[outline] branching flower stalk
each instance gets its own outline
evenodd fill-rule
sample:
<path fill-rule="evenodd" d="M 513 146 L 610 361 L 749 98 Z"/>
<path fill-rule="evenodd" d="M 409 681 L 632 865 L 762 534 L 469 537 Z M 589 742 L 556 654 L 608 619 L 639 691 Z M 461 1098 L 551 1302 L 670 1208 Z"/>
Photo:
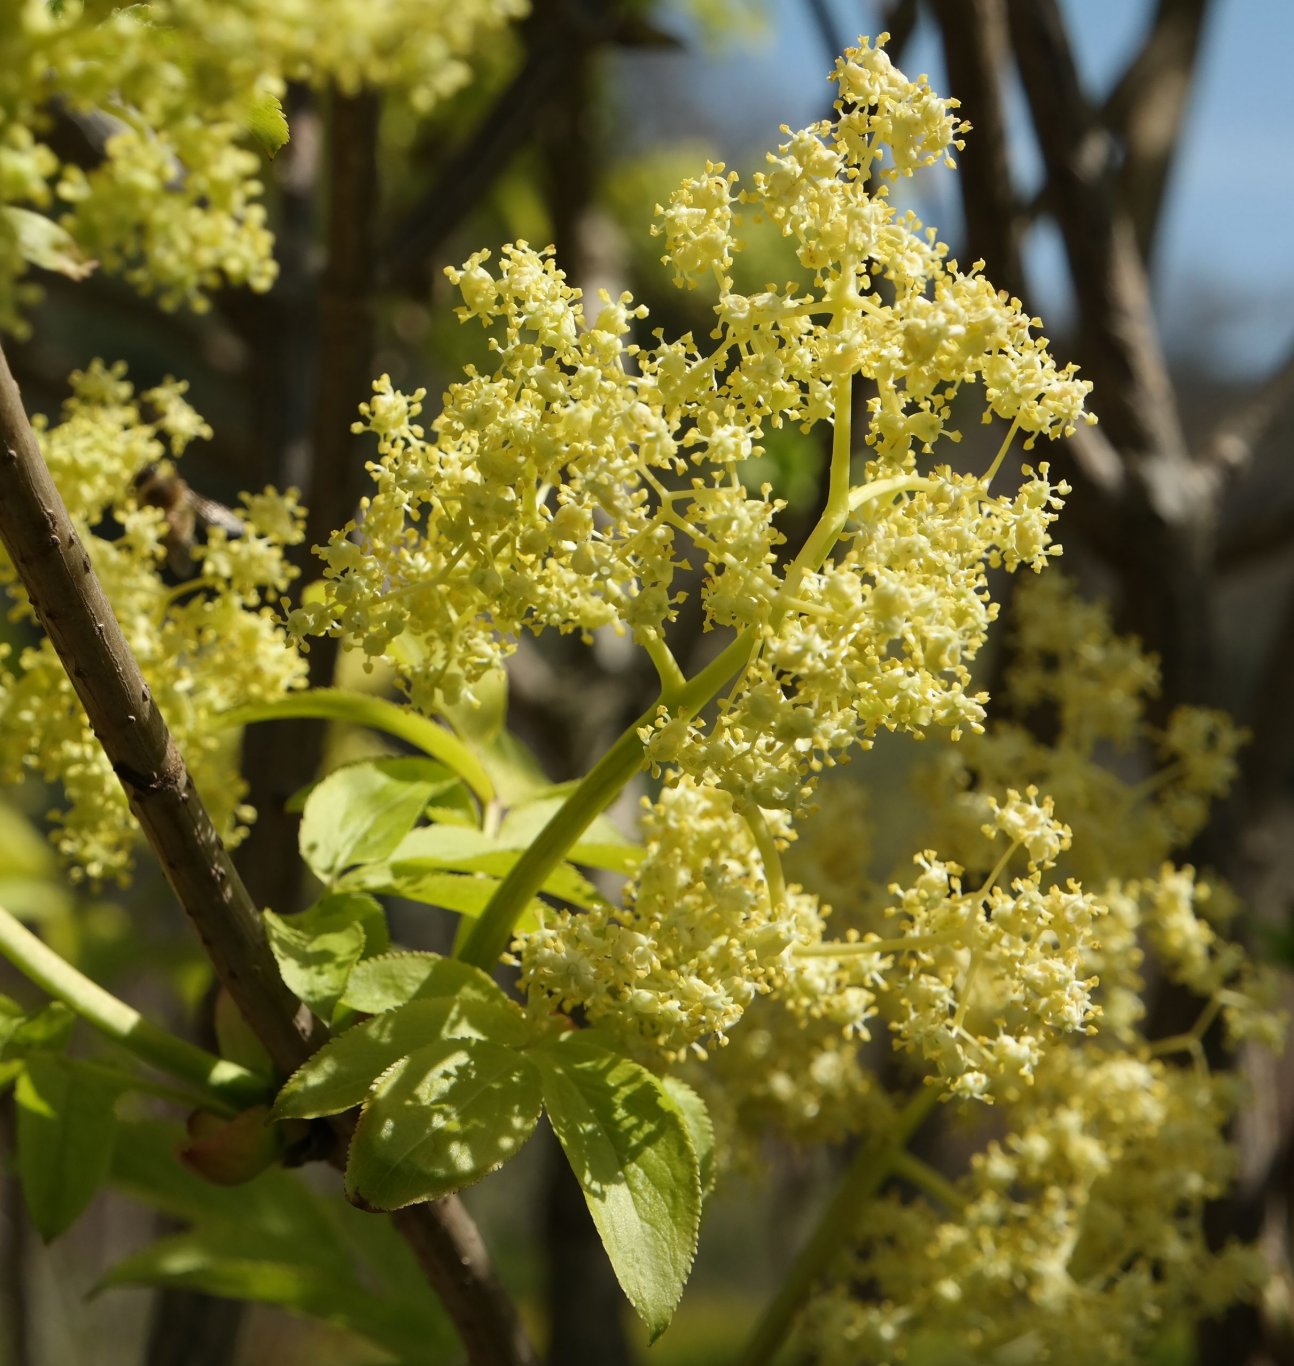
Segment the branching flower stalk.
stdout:
<path fill-rule="evenodd" d="M 360 538 L 343 529 L 325 549 L 325 595 L 292 613 L 295 632 L 337 634 L 347 646 L 393 661 L 418 709 L 470 699 L 477 680 L 507 656 L 520 630 L 627 631 L 643 645 L 663 682 L 659 698 L 606 753 L 506 878 L 460 950 L 483 968 L 499 958 L 545 877 L 628 780 L 646 765 L 671 787 L 722 802 L 727 820 L 762 847 L 760 879 L 784 912 L 772 855 L 810 804 L 818 773 L 870 744 L 877 729 L 973 731 L 982 725 L 984 697 L 969 691 L 969 666 L 995 613 L 984 575 L 990 565 L 1042 567 L 1065 486 L 1026 466 L 1017 494 L 989 494 L 1014 434 L 1058 436 L 1082 420 L 1086 385 L 1054 363 L 1017 304 L 947 259 L 945 246 L 888 198 L 895 180 L 950 156 L 961 131 L 949 104 L 894 71 L 881 48 L 863 44 L 837 63 L 837 117 L 792 135 L 745 191 L 721 165 L 682 185 L 658 217 L 678 284 L 716 289 L 714 343 L 633 340 L 647 311 L 626 294 L 588 313 L 550 256 L 521 243 L 504 248 L 496 275 L 481 252 L 449 274 L 464 298 L 460 316 L 489 326 L 498 366 L 451 387 L 429 441 L 417 421 L 425 394 L 402 395 L 381 379 L 360 423 L 378 436 L 377 492 L 364 503 Z M 769 427 L 833 424 L 828 491 L 816 524 L 788 563 L 779 563 L 778 501 L 769 486 L 747 489 L 741 470 Z M 984 479 L 921 463 L 941 439 L 955 440 L 950 405 L 967 383 L 985 386 L 986 414 L 1006 417 L 1011 431 Z M 793 243 L 805 277 L 747 296 L 733 282 L 741 211 L 773 221 Z M 668 641 L 680 596 L 673 583 L 701 557 L 706 623 L 732 639 L 696 677 L 684 682 Z M 860 470 L 849 409 L 856 376 L 877 382 Z M 522 945 L 523 966 L 556 942 L 557 928 Z M 526 966 L 530 987 L 562 998 L 561 984 Z"/>

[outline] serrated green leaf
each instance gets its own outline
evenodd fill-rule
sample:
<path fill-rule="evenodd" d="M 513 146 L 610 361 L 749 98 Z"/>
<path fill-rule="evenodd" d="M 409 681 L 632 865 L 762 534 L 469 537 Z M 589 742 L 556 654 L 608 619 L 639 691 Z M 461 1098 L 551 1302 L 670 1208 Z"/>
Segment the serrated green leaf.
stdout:
<path fill-rule="evenodd" d="M 457 825 L 439 824 L 414 828 L 392 849 L 388 858 L 388 862 L 420 860 L 432 865 L 443 867 L 459 866 L 466 860 L 498 852 L 502 847 L 497 839 L 477 828 Z"/>
<path fill-rule="evenodd" d="M 434 784 L 419 769 L 401 759 L 365 760 L 334 771 L 316 785 L 305 802 L 300 828 L 300 851 L 307 864 L 324 883 L 331 883 L 348 866 L 384 859 L 412 829 L 433 794 Z"/>
<path fill-rule="evenodd" d="M 364 952 L 365 936 L 363 927 L 354 920 L 340 920 L 313 929 L 293 924 L 301 917 L 283 918 L 267 910 L 263 914 L 268 940 L 285 985 L 323 1021 L 330 1021 L 352 969 Z"/>
<path fill-rule="evenodd" d="M 238 726 L 279 718 L 310 718 L 334 720 L 372 728 L 404 740 L 441 762 L 464 781 L 484 803 L 492 800 L 495 794 L 491 781 L 483 766 L 466 746 L 452 733 L 406 706 L 399 706 L 384 699 L 342 689 L 328 688 L 291 693 L 269 702 L 232 709 L 220 718 L 225 725 Z"/>
<path fill-rule="evenodd" d="M 246 125 L 253 141 L 265 157 L 272 160 L 289 140 L 289 126 L 280 101 L 274 94 L 267 92 L 258 92 L 249 103 L 246 114 Z"/>
<path fill-rule="evenodd" d="M 349 1150 L 346 1174 L 347 1192 L 378 1209 L 394 1209 L 425 1200 L 439 1198 L 470 1184 L 512 1158 L 534 1131 L 542 1105 L 538 1072 L 524 1055 L 486 1039 L 465 1037 L 437 1041 L 398 1061 L 379 1079 L 366 1102 Z"/>
<path fill-rule="evenodd" d="M 389 862 L 393 882 L 402 885 L 416 885 L 421 876 L 439 869 L 453 869 L 466 873 L 483 873 L 500 879 L 506 875 L 521 856 L 521 850 L 504 849 L 451 861 L 434 858 L 404 858 L 398 849 Z M 544 880 L 540 890 L 546 894 L 586 909 L 605 905 L 605 900 L 592 884 L 568 864 L 559 864 Z M 411 835 L 422 833 L 416 830 Z"/>
<path fill-rule="evenodd" d="M 138 1120 L 122 1122 L 112 1158 L 111 1182 L 134 1199 L 180 1220 L 237 1232 L 245 1240 L 254 1228 L 257 1252 L 276 1258 L 287 1257 L 345 1275 L 353 1270 L 345 1243 L 336 1234 L 328 1206 L 293 1173 L 278 1167 L 269 1169 L 239 1188 L 236 1201 L 229 1193 L 181 1165 L 177 1152 L 186 1135 L 174 1124 Z"/>
<path fill-rule="evenodd" d="M 2 206 L 0 214 L 15 239 L 19 256 L 28 263 L 75 280 L 84 279 L 94 271 L 98 263 L 86 257 L 70 233 L 58 223 L 35 211 L 15 206 Z"/>
<path fill-rule="evenodd" d="M 120 1086 L 60 1055 L 36 1052 L 29 1055 L 14 1091 L 17 1120 L 17 1166 L 24 1198 L 35 1227 L 47 1243 L 66 1230 L 84 1210 L 108 1174 L 116 1125 L 114 1107 Z"/>
<path fill-rule="evenodd" d="M 484 873 L 493 878 L 504 878 L 524 852 L 524 846 L 502 846 L 499 839 L 475 828 L 439 825 L 415 828 L 398 844 L 384 864 L 357 871 L 343 880 L 349 885 L 361 883 L 373 890 L 440 905 L 471 915 L 478 914 L 498 883 L 480 883 L 488 892 L 470 893 L 424 876 L 442 870 L 463 873 Z M 541 887 L 542 892 L 587 909 L 604 903 L 600 893 L 569 864 L 562 864 L 551 872 Z M 528 917 L 519 924 L 522 930 L 538 927 L 538 920 Z M 453 895 L 458 892 L 455 902 L 437 901 L 437 894 Z"/>
<path fill-rule="evenodd" d="M 407 1366 L 453 1358 L 448 1325 L 411 1252 L 392 1225 L 308 1187 L 296 1172 L 274 1167 L 238 1189 L 238 1199 L 180 1166 L 175 1151 L 181 1136 L 178 1126 L 150 1121 L 125 1122 L 113 1155 L 112 1183 L 133 1199 L 192 1224 L 199 1246 L 177 1261 L 153 1262 L 148 1248 L 141 1266 L 128 1263 L 110 1273 L 106 1284 L 134 1280 L 179 1285 L 316 1312 L 277 1279 L 281 1265 L 323 1274 L 325 1284 L 359 1287 L 370 1310 L 349 1325 L 396 1355 Z M 243 1274 L 236 1268 L 225 1270 L 226 1261 L 244 1262 L 250 1252 L 266 1273 L 254 1272 L 250 1287 L 223 1278 Z M 338 1300 L 349 1314 L 364 1307 Z M 218 1263 L 213 1276 L 207 1279 L 207 1260 Z M 184 1247 L 190 1236 L 185 1234 L 176 1246 Z"/>
<path fill-rule="evenodd" d="M 641 846 L 627 843 L 605 843 L 581 841 L 571 848 L 567 856 L 569 861 L 577 865 L 628 875 L 636 872 L 643 860 L 645 852 Z"/>
<path fill-rule="evenodd" d="M 622 835 L 606 816 L 598 815 L 566 856 L 567 863 L 622 873 L 632 873 L 642 860 L 643 851 L 640 845 Z M 497 841 L 507 848 L 526 849 L 562 807 L 567 797 L 563 787 L 534 796 L 510 810 L 501 822 Z"/>
<path fill-rule="evenodd" d="M 520 1010 L 484 972 L 459 960 L 428 952 L 400 952 L 381 955 L 361 962 L 352 973 L 343 997 L 343 1004 L 371 1015 L 385 1012 L 416 998 L 450 997 L 465 991 L 478 993 L 521 1018 Z"/>
<path fill-rule="evenodd" d="M 708 1109 L 700 1095 L 688 1084 L 673 1076 L 660 1079 L 665 1090 L 678 1106 L 687 1126 L 693 1149 L 697 1156 L 701 1195 L 703 1201 L 713 1192 L 716 1176 L 716 1146 L 714 1128 Z"/>
<path fill-rule="evenodd" d="M 398 1060 L 439 1039 L 490 1038 L 506 1044 L 524 1044 L 527 1036 L 523 1020 L 491 982 L 488 990 L 473 982 L 465 982 L 453 996 L 416 999 L 346 1031 L 325 1045 L 288 1079 L 279 1095 L 274 1112 L 276 1118 L 313 1118 L 341 1112 L 361 1102 L 379 1076 Z"/>
<path fill-rule="evenodd" d="M 500 880 L 482 875 L 416 871 L 401 874 L 389 868 L 389 880 L 381 887 L 384 892 L 475 918 L 479 916 L 492 897 Z"/>
<path fill-rule="evenodd" d="M 683 1112 L 658 1079 L 643 1067 L 615 1053 L 587 1030 L 536 1046 L 529 1054 L 542 1071 L 544 1103 L 553 1127 L 578 1181 L 620 1285 L 654 1340 L 667 1328 L 680 1298 L 695 1254 L 702 1203 L 698 1161 Z"/>

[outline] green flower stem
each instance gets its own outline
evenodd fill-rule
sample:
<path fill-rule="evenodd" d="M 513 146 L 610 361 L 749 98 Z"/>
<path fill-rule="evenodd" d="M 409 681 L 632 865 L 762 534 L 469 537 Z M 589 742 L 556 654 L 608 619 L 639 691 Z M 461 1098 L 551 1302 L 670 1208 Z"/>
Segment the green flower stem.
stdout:
<path fill-rule="evenodd" d="M 895 1155 L 891 1168 L 893 1175 L 907 1181 L 941 1204 L 950 1212 L 965 1210 L 968 1201 L 953 1183 L 926 1162 L 905 1151 Z"/>
<path fill-rule="evenodd" d="M 26 977 L 102 1033 L 144 1061 L 175 1078 L 197 1088 L 204 1106 L 229 1116 L 272 1097 L 272 1088 L 264 1079 L 234 1063 L 219 1058 L 163 1030 L 73 968 L 9 913 L 0 907 L 0 952 Z"/>
<path fill-rule="evenodd" d="M 896 1165 L 911 1137 L 939 1099 L 939 1087 L 924 1087 L 899 1115 L 893 1128 L 873 1142 L 864 1144 L 855 1155 L 839 1187 L 830 1198 L 818 1224 L 736 1360 L 738 1366 L 766 1366 L 773 1361 L 815 1284 L 827 1271 L 833 1257 L 857 1235 L 860 1215 L 866 1203 L 874 1197 L 886 1179 L 895 1174 Z"/>
<path fill-rule="evenodd" d="M 786 884 L 780 856 L 775 839 L 761 810 L 756 808 L 743 811 L 742 815 L 756 845 L 764 870 L 770 905 L 777 912 L 784 910 L 786 899 Z"/>
<path fill-rule="evenodd" d="M 676 716 L 693 714 L 713 698 L 720 688 L 745 666 L 759 639 L 752 629 L 737 636 L 709 665 L 676 691 L 662 692 L 660 698 L 631 724 L 599 760 L 509 871 L 455 956 L 488 972 L 508 946 L 520 917 L 551 872 L 597 816 L 604 810 L 642 765 L 644 744 L 638 732 L 653 726 L 662 706 Z"/>

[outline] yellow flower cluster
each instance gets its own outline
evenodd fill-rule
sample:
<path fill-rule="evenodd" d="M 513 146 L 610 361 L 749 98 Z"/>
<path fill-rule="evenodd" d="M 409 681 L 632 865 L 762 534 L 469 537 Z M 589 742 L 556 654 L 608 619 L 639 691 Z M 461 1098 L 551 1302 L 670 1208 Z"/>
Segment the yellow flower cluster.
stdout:
<path fill-rule="evenodd" d="M 1256 1249 L 1233 1245 L 1211 1252 L 1203 1232 L 1202 1207 L 1226 1189 L 1235 1163 L 1223 1130 L 1236 1100 L 1227 1080 L 1145 1058 L 1086 1048 L 1056 1050 L 1039 1070 L 1035 1085 L 1012 1110 L 1011 1132 L 974 1157 L 969 1172 L 954 1183 L 932 1178 L 927 1199 L 876 1201 L 868 1207 L 865 1243 L 836 1266 L 835 1285 L 811 1305 L 803 1328 L 816 1360 L 839 1366 L 865 1361 L 1045 1361 L 1060 1366 L 1142 1362 L 1168 1323 L 1208 1316 L 1257 1291 L 1268 1274 Z M 860 1282 L 876 1289 L 866 1300 L 848 1293 Z"/>
<path fill-rule="evenodd" d="M 621 907 L 553 916 L 545 927 L 526 936 L 521 980 L 531 999 L 547 1010 L 579 1007 L 590 1019 L 668 1059 L 703 1053 L 706 1040 L 721 1043 L 757 995 L 781 988 L 790 962 L 787 950 L 796 939 L 822 933 L 815 900 L 793 889 L 779 905 L 772 904 L 758 848 L 727 793 L 681 780 L 648 805 L 642 821 L 646 855 Z M 862 1022 L 865 1002 L 857 1002 L 856 1018 Z"/>
<path fill-rule="evenodd" d="M 919 1053 L 948 1084 L 950 1094 L 966 1097 L 1010 1096 L 1032 1083 L 1036 1069 L 1054 1036 L 1090 1030 L 1096 1014 L 1091 995 L 1097 979 L 1086 974 L 1086 953 L 1095 941 L 1104 908 L 1076 885 L 1042 887 L 1042 876 L 1069 842 L 1069 830 L 1053 819 L 1049 799 L 1037 804 L 1035 788 L 1023 797 L 1012 790 L 1002 805 L 990 799 L 995 819 L 984 835 L 1006 834 L 1009 842 L 986 881 L 972 892 L 963 890 L 960 867 L 942 862 L 930 851 L 916 858 L 921 873 L 909 888 L 891 887 L 901 934 L 885 942 L 899 950 L 886 982 L 891 1026 L 899 1046 Z M 999 880 L 1018 851 L 1027 861 L 1027 872 L 1004 886 Z"/>
<path fill-rule="evenodd" d="M 265 133 L 279 117 L 276 100 L 288 80 L 337 85 L 351 94 L 365 84 L 401 93 L 422 111 L 463 86 L 470 75 L 468 61 L 488 38 L 528 9 L 527 0 L 296 0 L 151 0 L 145 4 L 108 6 L 81 1 L 14 0 L 0 7 L 0 42 L 5 68 L 0 87 L 0 326 L 19 329 L 23 274 L 32 263 L 79 275 L 96 265 L 118 273 L 165 305 L 203 307 L 205 293 L 226 283 L 268 289 L 276 270 L 259 177 L 264 159 L 253 143 L 276 146 L 286 132 Z M 54 153 L 50 128 L 56 111 L 79 121 L 97 156 L 87 169 Z"/>
<path fill-rule="evenodd" d="M 184 386 L 171 381 L 137 397 L 123 368 L 98 365 L 75 375 L 59 424 L 36 423 L 44 454 L 130 645 L 222 835 L 235 839 L 252 812 L 242 803 L 247 786 L 239 774 L 238 737 L 216 719 L 233 706 L 268 700 L 304 682 L 305 666 L 270 606 L 295 573 L 285 559 L 284 548 L 303 539 L 303 515 L 292 495 L 267 490 L 242 501 L 243 534 L 235 539 L 214 532 L 209 544 L 194 546 L 195 579 L 169 588 L 161 576 L 168 530 L 161 510 L 136 503 L 133 479 L 148 464 L 178 457 L 192 440 L 210 433 L 183 398 Z M 49 641 L 43 637 L 8 661 L 0 679 L 0 770 L 9 782 L 32 770 L 64 790 L 56 841 L 74 876 L 99 881 L 124 878 L 131 867 L 135 830 L 122 789 L 90 727 Z M 0 579 L 17 602 L 17 617 L 31 616 L 10 563 L 0 554 Z"/>
<path fill-rule="evenodd" d="M 464 299 L 460 314 L 491 328 L 495 367 L 451 386 L 429 438 L 413 421 L 422 395 L 400 396 L 382 379 L 364 418 L 379 440 L 376 493 L 326 550 L 328 594 L 293 620 L 301 634 L 326 632 L 401 665 L 416 706 L 462 697 L 513 648 L 519 631 L 626 629 L 659 660 L 677 607 L 679 573 L 700 563 L 707 623 L 766 637 L 740 695 L 710 739 L 667 722 L 651 743 L 651 762 L 685 768 L 704 782 L 720 772 L 740 803 L 792 808 L 811 768 L 879 727 L 978 726 L 981 702 L 966 692 L 967 666 L 993 613 L 984 582 L 985 565 L 1043 564 L 1062 487 L 1041 466 L 1016 493 L 991 497 L 986 482 L 916 465 L 947 430 L 952 400 L 965 383 L 984 383 L 987 415 L 1000 414 L 1028 436 L 1060 434 L 1081 419 L 1087 385 L 1053 363 L 1018 305 L 946 260 L 946 248 L 863 180 L 883 136 L 902 136 L 891 173 L 945 155 L 957 129 L 946 104 L 894 75 L 882 50 L 863 45 L 840 61 L 835 78 L 849 91 L 878 80 L 878 106 L 842 96 L 837 117 L 794 136 L 741 196 L 720 166 L 683 185 L 660 215 L 670 261 L 682 281 L 708 273 L 719 285 L 712 346 L 691 336 L 640 344 L 645 309 L 626 294 L 588 309 L 547 253 L 520 243 L 505 247 L 494 270 L 483 251 L 449 273 Z M 788 566 L 779 561 L 778 504 L 768 488 L 748 489 L 740 473 L 770 425 L 834 423 L 841 481 L 817 542 Z M 771 216 L 796 240 L 807 278 L 750 297 L 733 292 L 730 271 L 742 211 Z M 850 381 L 858 374 L 877 380 L 864 482 L 848 489 Z M 826 562 L 842 535 L 845 553 Z"/>

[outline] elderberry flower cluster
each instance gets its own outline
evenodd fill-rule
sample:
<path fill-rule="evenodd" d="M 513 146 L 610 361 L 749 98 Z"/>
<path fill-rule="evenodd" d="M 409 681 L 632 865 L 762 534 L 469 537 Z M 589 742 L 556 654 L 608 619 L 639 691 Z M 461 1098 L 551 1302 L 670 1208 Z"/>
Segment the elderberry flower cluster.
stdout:
<path fill-rule="evenodd" d="M 1236 1245 L 1210 1250 L 1201 1218 L 1204 1204 L 1223 1193 L 1234 1173 L 1234 1154 L 1225 1137 L 1225 1123 L 1236 1107 L 1235 1088 L 1228 1079 L 1132 1054 L 1083 1047 L 1049 1053 L 1033 1087 L 1010 1109 L 1011 1131 L 974 1156 L 969 1172 L 951 1184 L 932 1173 L 926 1199 L 883 1198 L 867 1205 L 865 1237 L 835 1267 L 834 1286 L 816 1298 L 806 1314 L 802 1339 L 816 1360 L 840 1366 L 861 1361 L 1036 1359 L 1066 1366 L 1143 1360 L 1167 1323 L 1209 1315 L 1255 1293 L 1268 1274 L 1256 1249 Z M 859 1283 L 876 1288 L 866 1299 L 849 1292 Z M 920 1184 L 923 1170 L 917 1163 L 911 1175 Z"/>
<path fill-rule="evenodd" d="M 0 84 L 0 327 L 20 327 L 19 309 L 32 295 L 20 279 L 32 264 L 80 277 L 99 264 L 167 306 L 204 307 L 206 293 L 226 283 L 268 289 L 276 273 L 260 178 L 265 159 L 257 144 L 272 152 L 288 135 L 276 100 L 290 79 L 354 94 L 365 87 L 385 87 L 423 112 L 467 83 L 470 61 L 507 23 L 528 11 L 527 0 L 330 0 L 151 0 L 143 4 L 108 6 L 79 1 L 11 0 L 0 15 L 5 77 Z M 95 155 L 88 166 L 54 151 L 70 141 L 55 125 L 57 119 L 74 124 Z"/>
<path fill-rule="evenodd" d="M 952 261 L 934 233 L 889 202 L 894 179 L 951 156 L 961 130 L 948 103 L 896 72 L 882 49 L 863 42 L 838 62 L 836 116 L 791 135 L 746 189 L 721 165 L 682 185 L 659 211 L 659 227 L 677 283 L 713 290 L 715 324 L 709 338 L 646 336 L 646 309 L 626 293 L 588 307 L 547 252 L 519 242 L 448 271 L 463 300 L 459 315 L 488 329 L 492 363 L 450 386 L 434 419 L 421 423 L 424 391 L 402 394 L 383 376 L 357 424 L 376 435 L 375 491 L 324 549 L 324 592 L 291 614 L 297 635 L 328 634 L 395 669 L 416 708 L 459 703 L 513 651 L 521 631 L 626 632 L 648 653 L 661 678 L 660 707 L 638 733 L 642 761 L 665 785 L 648 821 L 648 856 L 618 911 L 559 917 L 521 942 L 522 973 L 532 1000 L 573 1005 L 627 1040 L 675 1055 L 722 1040 L 758 995 L 775 992 L 799 1018 L 829 1019 L 848 1035 L 865 1035 L 885 957 L 798 953 L 823 938 L 818 900 L 787 886 L 776 865 L 823 769 L 870 745 L 877 731 L 972 733 L 983 727 L 984 697 L 972 688 L 970 666 L 997 611 L 987 590 L 989 569 L 1041 568 L 1058 552 L 1049 535 L 1066 489 L 1041 463 L 995 493 L 1012 437 L 1060 436 L 1082 420 L 1087 385 L 1053 361 L 1019 305 Z M 833 427 L 829 491 L 817 525 L 799 547 L 784 547 L 778 498 L 743 478 L 770 427 Z M 982 477 L 929 461 L 935 442 L 956 439 L 950 407 L 964 386 L 982 388 L 985 416 L 1009 423 L 1000 456 Z M 733 287 L 743 214 L 771 219 L 794 244 L 800 277 L 748 296 Z M 699 569 L 704 625 L 730 638 L 713 683 L 686 679 L 671 650 L 682 586 Z M 877 388 L 855 453 L 851 390 L 860 375 Z M 1051 1003 L 1062 987 L 1040 982 L 1028 989 Z M 726 687 L 713 715 L 702 708 Z"/>
<path fill-rule="evenodd" d="M 990 1099 L 996 1093 L 1011 1095 L 1031 1081 L 1053 1037 L 1090 1030 L 1097 1013 L 1091 995 L 1097 979 L 1085 973 L 1085 953 L 1095 941 L 1104 907 L 1075 884 L 1042 886 L 1042 877 L 1069 843 L 1071 833 L 1053 817 L 1049 798 L 1039 802 L 1033 787 L 1024 796 L 1011 790 L 1002 805 L 989 798 L 994 820 L 982 830 L 989 839 L 1004 833 L 1009 841 L 984 884 L 970 892 L 962 887 L 962 868 L 940 861 L 931 851 L 916 857 L 920 874 L 910 887 L 891 886 L 895 902 L 889 914 L 899 922 L 898 955 L 887 981 L 891 1026 L 899 1046 L 920 1054 L 947 1081 L 952 1095 Z M 1026 871 L 1003 886 L 1002 876 L 1017 853 L 1026 861 Z"/>
<path fill-rule="evenodd" d="M 547 1010 L 580 1007 L 592 1023 L 602 1024 L 666 1059 L 704 1052 L 704 1041 L 722 1043 L 757 995 L 780 989 L 789 963 L 788 947 L 800 938 L 822 932 L 815 900 L 793 889 L 777 905 L 771 900 L 759 853 L 748 826 L 734 813 L 731 798 L 718 789 L 700 787 L 684 779 L 647 805 L 643 820 L 645 858 L 620 907 L 607 906 L 581 914 L 561 913 L 526 938 L 521 980 L 532 1000 Z"/>
<path fill-rule="evenodd" d="M 247 787 L 239 772 L 238 735 L 220 722 L 220 712 L 270 699 L 304 683 L 304 664 L 269 605 L 296 573 L 285 559 L 285 547 L 303 540 L 303 514 L 292 493 L 265 492 L 242 499 L 243 534 L 235 538 L 214 531 L 208 545 L 194 545 L 195 578 L 172 588 L 161 577 L 169 532 L 161 509 L 140 505 L 132 490 L 136 474 L 148 464 L 177 459 L 192 440 L 210 433 L 183 397 L 185 386 L 172 381 L 136 396 L 121 364 L 108 368 L 98 363 L 72 376 L 72 391 L 57 425 L 34 422 L 43 452 L 137 661 L 222 835 L 235 839 L 252 814 L 242 801 Z M 102 752 L 51 644 L 43 637 L 5 660 L 0 679 L 0 771 L 9 782 L 30 771 L 63 788 L 55 840 L 73 875 L 97 882 L 124 878 L 131 867 L 135 833 L 122 786 Z M 32 615 L 10 563 L 0 555 L 0 576 L 21 621 Z"/>

